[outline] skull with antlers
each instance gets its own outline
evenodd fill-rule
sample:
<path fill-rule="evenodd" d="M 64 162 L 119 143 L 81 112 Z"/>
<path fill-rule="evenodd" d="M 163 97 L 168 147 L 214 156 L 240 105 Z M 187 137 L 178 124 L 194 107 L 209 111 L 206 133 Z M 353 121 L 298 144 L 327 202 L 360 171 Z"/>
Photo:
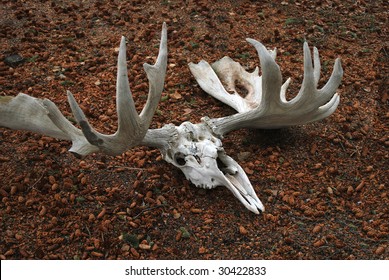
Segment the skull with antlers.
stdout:
<path fill-rule="evenodd" d="M 189 68 L 202 89 L 209 94 L 235 109 L 237 114 L 220 118 L 203 117 L 201 122 L 196 124 L 185 122 L 178 126 L 169 124 L 157 129 L 149 129 L 150 124 L 163 90 L 167 64 L 167 27 L 163 23 L 159 53 L 155 65 L 143 64 L 149 83 L 149 92 L 146 104 L 139 115 L 136 111 L 128 82 L 125 38 L 121 40 L 118 58 L 116 103 L 118 119 L 118 128 L 115 134 L 107 135 L 97 132 L 89 123 L 72 94 L 68 90 L 68 99 L 73 113 L 81 129 L 75 126 L 65 118 L 54 103 L 47 99 L 39 99 L 21 93 L 15 97 L 0 97 L 0 126 L 16 129 L 26 130 L 58 138 L 72 141 L 71 153 L 82 156 L 98 151 L 110 155 L 118 155 L 135 146 L 140 145 L 158 148 L 165 160 L 182 170 L 188 180 L 198 187 L 210 189 L 219 186 L 225 186 L 235 195 L 246 208 L 257 214 L 265 208 L 257 196 L 246 174 L 239 164 L 225 153 L 220 139 L 228 132 L 242 128 L 278 128 L 298 125 L 320 120 L 329 116 L 335 111 L 339 103 L 339 96 L 336 92 L 343 75 L 340 59 L 336 59 L 333 71 L 327 83 L 321 89 L 317 88 L 320 75 L 320 63 L 318 51 L 314 48 L 313 64 L 309 45 L 304 42 L 304 76 L 301 88 L 295 98 L 286 100 L 286 92 L 290 79 L 283 84 L 280 70 L 275 61 L 276 51 L 268 51 L 258 40 L 246 39 L 257 49 L 263 76 L 258 75 L 258 68 L 252 73 L 247 73 L 240 64 L 227 57 L 225 57 L 211 65 L 204 61 L 189 64 Z M 239 94 L 236 86 L 239 82 L 248 92 L 244 98 Z"/>

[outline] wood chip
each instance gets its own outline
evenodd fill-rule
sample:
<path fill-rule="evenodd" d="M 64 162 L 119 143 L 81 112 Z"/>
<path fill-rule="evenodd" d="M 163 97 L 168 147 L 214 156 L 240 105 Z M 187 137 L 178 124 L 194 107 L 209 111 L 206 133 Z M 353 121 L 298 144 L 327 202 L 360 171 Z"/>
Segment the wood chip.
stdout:
<path fill-rule="evenodd" d="M 316 234 L 317 233 L 318 233 L 322 230 L 323 226 L 322 224 L 320 224 L 316 225 L 313 229 L 312 232 Z"/>
<path fill-rule="evenodd" d="M 200 247 L 198 252 L 200 253 L 198 254 L 203 254 L 207 252 L 206 248 L 202 247 Z"/>
<path fill-rule="evenodd" d="M 382 255 L 385 251 L 386 248 L 384 246 L 380 246 L 375 250 L 375 254 L 378 255 Z"/>
<path fill-rule="evenodd" d="M 137 258 L 141 257 L 140 256 L 140 255 L 136 249 L 135 248 L 131 248 L 130 250 L 132 255 Z"/>
<path fill-rule="evenodd" d="M 193 213 L 196 213 L 197 214 L 202 212 L 202 210 L 197 208 L 191 208 L 191 210 L 189 210 Z"/>
<path fill-rule="evenodd" d="M 101 219 L 105 214 L 106 213 L 106 209 L 104 207 L 101 212 L 98 214 L 97 219 Z"/>
<path fill-rule="evenodd" d="M 246 235 L 248 232 L 245 227 L 241 226 L 239 226 L 239 232 L 244 235 Z"/>

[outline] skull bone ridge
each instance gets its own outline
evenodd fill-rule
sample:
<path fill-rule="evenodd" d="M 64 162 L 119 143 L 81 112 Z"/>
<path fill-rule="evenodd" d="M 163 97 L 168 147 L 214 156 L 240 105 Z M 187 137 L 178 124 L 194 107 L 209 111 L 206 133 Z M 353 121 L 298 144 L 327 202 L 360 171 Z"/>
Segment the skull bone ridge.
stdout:
<path fill-rule="evenodd" d="M 220 139 L 215 137 L 210 131 L 206 125 L 202 123 L 198 124 L 193 124 L 189 122 L 183 122 L 180 126 L 176 127 L 178 139 L 172 144 L 166 152 L 164 159 L 178 168 L 182 170 L 188 180 L 198 187 L 210 189 L 215 187 L 221 184 L 220 179 L 220 163 L 219 154 L 225 153 Z"/>

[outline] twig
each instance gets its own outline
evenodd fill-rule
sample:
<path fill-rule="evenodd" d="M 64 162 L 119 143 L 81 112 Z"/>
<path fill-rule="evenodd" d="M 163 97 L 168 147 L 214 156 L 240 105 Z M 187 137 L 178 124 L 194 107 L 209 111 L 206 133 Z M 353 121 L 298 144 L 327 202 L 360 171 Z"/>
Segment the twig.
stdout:
<path fill-rule="evenodd" d="M 151 210 L 162 207 L 166 207 L 166 205 L 161 205 L 163 204 L 152 207 L 144 209 L 139 213 L 135 216 L 132 218 L 134 219 L 138 218 L 140 215 Z"/>
<path fill-rule="evenodd" d="M 36 185 L 40 182 L 45 174 L 45 172 L 43 172 L 41 176 L 39 176 L 41 177 L 37 179 L 29 188 L 30 189 L 34 189 Z"/>

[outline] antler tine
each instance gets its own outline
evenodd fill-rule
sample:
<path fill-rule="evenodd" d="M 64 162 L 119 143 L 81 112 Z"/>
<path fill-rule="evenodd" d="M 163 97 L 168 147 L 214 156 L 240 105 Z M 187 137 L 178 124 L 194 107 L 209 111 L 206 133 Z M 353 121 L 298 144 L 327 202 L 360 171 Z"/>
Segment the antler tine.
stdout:
<path fill-rule="evenodd" d="M 110 155 L 117 155 L 134 146 L 140 144 L 147 131 L 161 96 L 166 72 L 167 60 L 167 30 L 165 22 L 162 28 L 159 54 L 155 65 L 143 64 L 149 81 L 149 95 L 145 106 L 140 115 L 137 113 L 130 89 L 127 74 L 126 49 L 125 38 L 122 37 L 119 50 L 118 61 L 118 65 L 116 99 L 118 119 L 118 131 L 112 135 L 107 135 L 99 133 L 91 126 L 72 95 L 68 90 L 68 96 L 70 107 L 86 138 L 92 145 L 96 146 L 103 152 Z"/>
<path fill-rule="evenodd" d="M 146 123 L 148 127 L 152 118 L 157 107 L 163 90 L 164 82 L 166 74 L 168 52 L 167 47 L 167 31 L 166 24 L 164 21 L 163 25 L 159 50 L 159 54 L 156 61 L 155 65 L 151 65 L 146 63 L 143 66 L 148 78 L 149 82 L 149 92 L 147 102 L 140 115 L 140 117 L 144 123 Z"/>
<path fill-rule="evenodd" d="M 315 47 L 313 48 L 314 52 L 314 76 L 315 86 L 316 88 L 320 79 L 321 65 L 319 55 L 318 49 Z"/>
<path fill-rule="evenodd" d="M 256 101 L 264 108 L 267 108 L 267 110 L 271 110 L 272 108 L 281 104 L 281 97 L 280 95 L 282 83 L 282 77 L 281 72 L 279 66 L 275 63 L 276 52 L 275 50 L 271 53 L 266 49 L 264 45 L 257 41 L 248 37 L 246 40 L 255 47 L 256 50 L 260 59 L 260 63 L 262 71 L 262 84 L 261 88 L 262 92 L 261 99 Z"/>

